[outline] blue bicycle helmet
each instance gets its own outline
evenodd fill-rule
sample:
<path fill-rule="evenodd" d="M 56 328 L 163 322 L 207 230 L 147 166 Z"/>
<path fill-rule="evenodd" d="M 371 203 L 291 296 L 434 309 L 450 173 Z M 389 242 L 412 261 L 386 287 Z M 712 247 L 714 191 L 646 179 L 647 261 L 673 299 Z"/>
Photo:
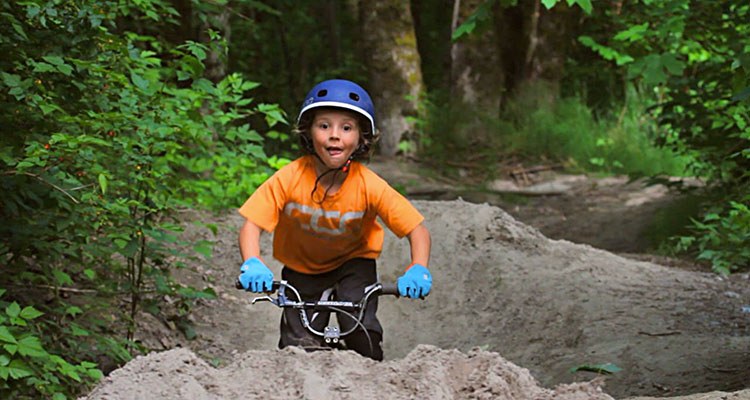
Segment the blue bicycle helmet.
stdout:
<path fill-rule="evenodd" d="M 304 113 L 314 108 L 321 107 L 338 107 L 348 109 L 361 114 L 369 120 L 371 125 L 371 134 L 375 134 L 374 106 L 370 96 L 364 89 L 355 83 L 347 80 L 335 79 L 321 82 L 312 88 L 304 100 L 302 107 L 297 120 L 298 125 Z"/>

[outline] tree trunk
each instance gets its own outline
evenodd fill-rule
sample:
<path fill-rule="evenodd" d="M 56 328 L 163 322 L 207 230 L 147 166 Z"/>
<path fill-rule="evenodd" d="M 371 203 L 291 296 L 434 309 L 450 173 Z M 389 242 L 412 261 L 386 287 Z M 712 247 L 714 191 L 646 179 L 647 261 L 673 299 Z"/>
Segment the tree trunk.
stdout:
<path fill-rule="evenodd" d="M 226 41 L 226 45 L 228 48 L 231 37 L 230 12 L 227 8 L 222 8 L 218 12 L 209 14 L 207 20 L 203 25 L 200 34 L 200 41 L 209 46 L 210 49 L 205 60 L 205 68 L 204 76 L 208 79 L 214 82 L 220 82 L 226 75 L 226 62 L 225 55 L 226 48 L 219 48 L 215 49 L 210 47 L 211 40 L 208 36 L 208 28 L 218 31 Z"/>
<path fill-rule="evenodd" d="M 478 27 L 473 33 L 464 36 L 452 45 L 451 52 L 451 99 L 462 101 L 479 109 L 492 112 L 499 110 L 504 92 L 505 77 L 503 71 L 503 57 L 499 43 L 501 42 L 496 29 Z M 453 30 L 471 16 L 484 1 L 480 0 L 455 0 L 455 15 L 453 25 Z"/>
<path fill-rule="evenodd" d="M 410 3 L 415 30 L 417 37 L 417 44 L 420 57 L 423 80 L 427 91 L 432 97 L 433 101 L 445 101 L 451 88 L 451 44 L 453 9 L 456 2 L 461 0 L 411 0 Z"/>
<path fill-rule="evenodd" d="M 409 2 L 405 1 L 363 0 L 359 2 L 360 23 L 370 84 L 369 91 L 375 104 L 378 128 L 381 132 L 380 151 L 384 156 L 391 157 L 397 153 L 399 144 L 404 134 L 413 130 L 413 124 L 405 120 L 408 115 L 415 115 L 417 106 L 416 99 L 423 90 L 423 81 L 420 68 L 420 58 L 417 50 L 416 39 Z"/>
<path fill-rule="evenodd" d="M 540 0 L 520 0 L 517 6 L 500 10 L 495 17 L 495 24 L 498 38 L 502 51 L 505 88 L 508 93 L 513 94 L 529 90 L 537 91 L 544 85 L 546 94 L 554 98 L 557 94 L 559 83 L 562 78 L 568 51 L 575 40 L 576 35 L 572 34 L 580 23 L 580 11 L 578 7 L 570 7 L 561 2 L 550 10 L 543 6 Z"/>

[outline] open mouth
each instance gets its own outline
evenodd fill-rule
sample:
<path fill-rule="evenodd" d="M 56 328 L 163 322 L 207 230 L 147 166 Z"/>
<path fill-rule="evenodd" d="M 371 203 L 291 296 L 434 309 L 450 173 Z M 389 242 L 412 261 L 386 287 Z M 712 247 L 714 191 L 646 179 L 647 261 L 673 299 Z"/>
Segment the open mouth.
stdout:
<path fill-rule="evenodd" d="M 332 147 L 327 147 L 326 149 L 329 154 L 329 155 L 334 156 L 341 155 L 339 154 L 343 153 L 343 148 L 331 146 Z"/>

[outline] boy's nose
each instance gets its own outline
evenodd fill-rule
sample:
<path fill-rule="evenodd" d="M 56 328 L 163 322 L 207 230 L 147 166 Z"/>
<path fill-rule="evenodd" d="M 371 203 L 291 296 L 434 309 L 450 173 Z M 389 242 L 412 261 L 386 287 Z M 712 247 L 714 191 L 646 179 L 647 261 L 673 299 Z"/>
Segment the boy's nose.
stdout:
<path fill-rule="evenodd" d="M 334 127 L 331 129 L 331 133 L 330 137 L 333 138 L 337 138 L 337 140 L 340 136 L 340 129 L 342 129 L 338 127 Z"/>

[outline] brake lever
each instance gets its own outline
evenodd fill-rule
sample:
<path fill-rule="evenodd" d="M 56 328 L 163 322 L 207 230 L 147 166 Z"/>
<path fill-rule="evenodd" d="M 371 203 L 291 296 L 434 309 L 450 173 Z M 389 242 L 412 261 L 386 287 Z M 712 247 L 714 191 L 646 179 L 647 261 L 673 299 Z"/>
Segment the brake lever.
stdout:
<path fill-rule="evenodd" d="M 276 297 L 276 299 L 268 295 L 265 296 L 263 296 L 257 297 L 252 299 L 251 305 L 256 303 L 257 302 L 261 302 L 265 301 L 270 302 L 278 306 L 279 305 L 279 301 Z"/>

